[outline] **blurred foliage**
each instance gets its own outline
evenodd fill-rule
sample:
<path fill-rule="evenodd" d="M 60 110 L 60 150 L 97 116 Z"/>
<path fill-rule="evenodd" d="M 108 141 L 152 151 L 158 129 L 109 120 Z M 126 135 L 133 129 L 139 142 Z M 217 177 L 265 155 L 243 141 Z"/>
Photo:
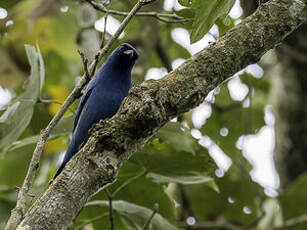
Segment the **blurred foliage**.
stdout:
<path fill-rule="evenodd" d="M 223 22 L 219 24 L 225 27 L 224 23 L 231 24 L 231 23 L 223 20 L 227 15 L 231 9 L 234 4 L 235 0 L 205 0 L 201 1 L 197 0 L 178 0 L 181 5 L 187 7 L 191 8 L 192 11 L 194 11 L 194 21 L 192 25 L 190 30 L 190 34 L 191 42 L 195 42 L 199 40 L 207 33 L 208 33 L 213 24 L 219 19 Z M 187 13 L 189 10 L 185 9 L 186 14 L 181 15 L 187 17 L 191 17 L 193 13 Z"/>
<path fill-rule="evenodd" d="M 34 106 L 38 99 L 42 87 L 41 87 L 44 83 L 44 67 L 42 59 L 38 48 L 37 51 L 35 48 L 28 45 L 25 46 L 27 54 L 31 67 L 31 74 L 25 82 L 22 89 L 22 93 L 17 97 L 10 103 L 5 111 L 0 118 L 0 148 L 5 148 L 18 138 L 28 125 L 30 123 L 34 110 Z"/>
<path fill-rule="evenodd" d="M 243 157 L 242 148 L 238 146 L 239 139 L 247 135 L 257 134 L 266 123 L 264 117 L 264 109 L 267 104 L 271 84 L 266 75 L 256 79 L 251 73 L 243 72 L 235 76 L 248 91 L 243 99 L 237 100 L 232 98 L 227 81 L 209 94 L 204 104 L 211 110 L 210 116 L 201 113 L 203 123 L 197 127 L 193 114 L 200 110 L 201 106 L 186 114 L 176 122 L 168 122 L 144 148 L 134 154 L 120 170 L 116 181 L 107 188 L 113 196 L 113 205 L 115 230 L 141 229 L 152 214 L 154 205 L 158 204 L 159 209 L 150 224 L 149 229 L 180 229 L 187 227 L 187 217 L 195 217 L 196 225 L 203 222 L 230 223 L 243 229 L 268 230 L 307 213 L 306 199 L 307 177 L 303 175 L 276 198 L 268 197 L 259 184 L 252 180 L 250 175 L 253 165 Z M 102 12 L 94 12 L 98 15 L 87 15 L 83 1 L 22 0 L 21 1 L 6 1 L 0 5 L 8 11 L 8 17 L 0 20 L 0 81 L 3 88 L 9 88 L 13 98 L 0 112 L 0 227 L 6 220 L 16 200 L 15 186 L 20 186 L 24 178 L 40 130 L 45 127 L 56 112 L 74 86 L 82 72 L 82 64 L 76 49 L 97 51 L 97 47 L 88 47 L 99 43 L 102 36 L 101 31 L 97 31 L 92 21 L 92 17 L 99 19 L 106 16 Z M 125 35 L 114 44 L 113 48 L 125 41 L 134 45 L 140 53 L 140 58 L 133 71 L 133 79 L 135 83 L 142 81 L 150 68 L 165 67 L 177 60 L 190 58 L 190 53 L 187 48 L 173 41 L 172 32 L 176 27 L 184 28 L 189 31 L 191 43 L 196 42 L 208 33 L 214 23 L 219 30 L 215 37 L 220 36 L 235 25 L 236 20 L 228 15 L 235 0 L 177 0 L 184 8 L 174 8 L 174 13 L 184 18 L 193 19 L 183 24 L 167 23 L 143 17 L 135 17 L 125 30 Z M 74 113 L 69 110 L 52 132 L 46 145 L 36 180 L 31 192 L 35 197 L 29 197 L 29 205 L 41 194 L 56 171 L 59 154 L 65 151 L 68 144 L 74 117 Z M 108 199 L 103 191 L 95 195 L 82 211 L 70 229 L 109 229 L 108 212 Z M 211 156 L 211 148 L 214 144 L 233 162 L 229 169 L 221 169 Z M 128 12 L 136 0 L 112 1 L 106 8 Z M 163 1 L 144 7 L 147 12 L 153 10 L 165 13 L 173 13 L 163 9 Z M 85 34 L 90 31 L 97 36 L 92 36 L 90 44 L 83 41 Z M 306 229 L 306 224 L 290 228 L 295 230 Z M 122 20 L 122 16 L 108 15 L 115 20 Z M 205 138 L 210 139 L 211 145 L 202 144 Z M 58 103 L 43 103 L 45 100 L 54 100 Z M 76 110 L 77 102 L 71 106 L 71 110 Z M 14 24 L 7 26 L 7 20 L 12 20 Z M 109 30 L 106 38 L 110 37 Z"/>

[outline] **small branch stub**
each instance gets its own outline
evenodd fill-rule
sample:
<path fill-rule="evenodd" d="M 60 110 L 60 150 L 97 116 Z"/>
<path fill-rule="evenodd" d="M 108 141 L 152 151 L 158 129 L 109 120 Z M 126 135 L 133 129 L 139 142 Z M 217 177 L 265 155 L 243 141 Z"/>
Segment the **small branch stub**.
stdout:
<path fill-rule="evenodd" d="M 150 223 L 154 217 L 157 212 L 158 212 L 159 208 L 159 204 L 157 203 L 154 204 L 154 205 L 152 214 L 145 224 L 143 228 L 143 230 L 149 229 L 148 228 L 150 224 Z"/>

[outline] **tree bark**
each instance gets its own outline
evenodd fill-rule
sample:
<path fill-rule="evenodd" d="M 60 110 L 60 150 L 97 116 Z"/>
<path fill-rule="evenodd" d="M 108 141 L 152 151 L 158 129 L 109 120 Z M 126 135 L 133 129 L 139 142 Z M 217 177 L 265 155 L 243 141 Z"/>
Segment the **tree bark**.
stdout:
<path fill-rule="evenodd" d="M 307 19 L 306 0 L 273 0 L 263 5 L 252 15 L 227 33 L 215 43 L 192 57 L 178 68 L 159 81 L 147 81 L 131 89 L 128 96 L 124 101 L 116 115 L 107 121 L 102 121 L 96 125 L 88 142 L 69 162 L 63 171 L 46 191 L 42 197 L 37 200 L 29 210 L 21 224 L 19 225 L 20 229 L 66 229 L 92 195 L 113 181 L 119 168 L 133 153 L 139 149 L 166 123 L 172 118 L 195 107 L 201 103 L 209 92 L 225 80 L 246 66 L 258 61 L 264 53 L 278 44 L 291 32 Z"/>

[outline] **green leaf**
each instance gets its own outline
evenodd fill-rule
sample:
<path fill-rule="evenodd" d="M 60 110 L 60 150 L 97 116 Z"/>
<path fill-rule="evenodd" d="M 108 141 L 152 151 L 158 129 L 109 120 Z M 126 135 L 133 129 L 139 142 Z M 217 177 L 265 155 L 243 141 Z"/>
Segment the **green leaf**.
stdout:
<path fill-rule="evenodd" d="M 133 156 L 130 161 L 145 169 L 147 173 L 147 177 L 154 179 L 155 182 L 160 183 L 169 183 L 171 182 L 185 184 L 208 183 L 208 186 L 213 181 L 212 176 L 216 167 L 213 161 L 209 155 L 206 148 L 199 145 L 197 140 L 192 137 L 191 138 L 189 133 L 178 130 L 171 133 L 169 127 L 164 127 L 158 134 L 159 139 L 155 139 L 149 143 L 141 150 L 135 154 Z M 178 143 L 180 142 L 188 142 L 189 148 Z M 172 128 L 176 127 L 176 124 L 170 124 Z M 190 141 L 183 141 L 186 137 Z M 184 137 L 181 135 L 187 135 Z"/>
<path fill-rule="evenodd" d="M 127 161 L 120 170 L 119 174 L 116 181 L 112 185 L 108 187 L 109 191 L 114 195 L 113 200 L 125 200 L 125 202 L 133 203 L 133 204 L 144 207 L 151 208 L 157 203 L 159 205 L 160 209 L 159 213 L 165 218 L 174 219 L 176 215 L 175 211 L 174 203 L 170 196 L 165 192 L 165 186 L 152 182 L 152 180 L 144 176 L 144 171 L 140 170 L 140 167 Z M 77 222 L 83 222 L 101 214 L 108 211 L 107 207 L 104 208 L 102 207 L 99 208 L 91 206 L 86 206 L 82 211 L 77 220 Z M 123 230 L 130 229 L 126 225 L 130 223 L 130 226 L 132 229 L 136 229 L 134 225 L 128 219 L 122 220 L 117 216 L 115 216 L 115 220 L 116 225 L 115 229 Z M 98 220 L 93 223 L 93 227 L 98 230 L 103 229 L 110 229 L 108 223 L 109 222 L 104 219 Z M 108 200 L 103 191 L 94 196 L 92 200 Z M 124 221 L 125 227 L 121 228 L 121 222 Z M 126 223 L 127 220 L 129 223 Z"/>
<path fill-rule="evenodd" d="M 70 9 L 65 14 L 60 12 L 61 2 L 53 3 L 52 7 L 47 7 L 52 3 L 47 2 L 45 8 L 38 11 L 39 3 L 36 1 L 29 0 L 31 1 L 21 1 L 13 8 L 16 15 L 14 18 L 14 27 L 9 33 L 14 41 L 14 46 L 20 48 L 20 44 L 29 43 L 34 45 L 35 41 L 39 41 L 40 47 L 42 54 L 45 54 L 50 51 L 54 51 L 67 60 L 67 59 L 79 61 L 79 56 L 76 51 L 78 48 L 76 41 L 79 31 L 78 21 L 80 11 L 78 5 L 69 1 L 64 4 Z M 27 23 L 31 23 L 31 29 L 27 28 Z M 32 17 L 33 13 L 37 16 Z"/>
<path fill-rule="evenodd" d="M 169 122 L 158 132 L 157 137 L 163 141 L 165 141 L 172 145 L 172 147 L 178 151 L 182 151 L 189 152 L 195 154 L 196 149 L 198 148 L 198 144 L 192 136 L 187 128 L 184 128 L 180 123 L 176 122 Z"/>
<path fill-rule="evenodd" d="M 46 78 L 46 88 L 48 88 L 48 86 L 58 85 L 65 86 L 72 89 L 74 86 L 74 81 L 72 81 L 72 76 L 76 76 L 80 74 L 80 71 L 82 68 L 80 64 L 79 59 L 78 61 L 67 59 L 64 58 L 57 53 L 51 50 L 45 58 L 46 63 L 48 63 L 48 65 L 46 65 L 46 72 L 48 72 L 48 76 L 49 75 L 53 77 Z"/>
<path fill-rule="evenodd" d="M 207 33 L 218 18 L 224 18 L 228 14 L 232 7 L 235 1 L 233 0 L 204 0 L 196 1 L 194 0 L 192 4 L 192 8 L 195 9 L 196 13 L 195 19 L 193 23 L 191 34 L 191 43 L 193 43 L 199 40 Z"/>
<path fill-rule="evenodd" d="M 257 94 L 261 93 L 266 95 L 269 93 L 270 89 L 270 83 L 269 79 L 265 77 L 259 78 L 255 78 L 252 74 L 245 72 L 239 75 L 240 79 L 244 84 L 252 86 L 257 92 Z"/>
<path fill-rule="evenodd" d="M 32 154 L 35 147 L 34 145 L 27 145 L 27 146 L 14 150 L 16 151 L 11 151 L 10 154 L 5 155 L 5 157 L 0 158 L 0 184 L 7 185 L 11 187 L 22 184 L 23 181 L 28 169 L 29 163 L 31 159 Z M 2 154 L 1 151 L 0 154 Z"/>
<path fill-rule="evenodd" d="M 148 172 L 147 177 L 152 178 L 155 182 L 162 183 L 169 183 L 174 182 L 172 183 L 188 184 L 192 184 L 207 183 L 213 181 L 213 178 L 208 176 L 202 175 L 192 171 L 190 174 L 191 175 L 172 175 L 166 176 L 168 175 L 163 175 L 155 173 L 149 173 Z"/>
<path fill-rule="evenodd" d="M 233 103 L 233 101 L 230 95 L 230 93 L 227 87 L 227 84 L 222 84 L 217 88 L 219 93 L 216 96 L 215 94 L 215 99 L 214 104 L 221 107 L 227 106 L 232 103 Z"/>
<path fill-rule="evenodd" d="M 8 1 L 1 1 L 1 7 L 7 9 L 8 10 L 9 9 L 19 2 L 19 0 L 12 0 Z M 0 226 L 1 228 L 1 224 Z"/>
<path fill-rule="evenodd" d="M 264 104 L 255 104 L 253 99 L 251 102 L 252 106 L 245 108 L 243 107 L 242 102 L 233 101 L 229 95 L 229 91 L 225 83 L 220 86 L 220 93 L 215 96 L 215 104 L 212 105 L 213 110 L 211 116 L 207 120 L 205 124 L 201 129 L 203 135 L 209 136 L 223 151 L 223 152 L 229 156 L 233 159 L 241 159 L 241 152 L 236 146 L 236 144 L 241 135 L 254 134 L 259 131 L 260 128 L 265 125 L 264 116 Z M 229 130 L 228 131 L 227 135 L 223 136 L 220 134 L 221 128 Z"/>
<path fill-rule="evenodd" d="M 153 207 L 154 203 L 158 203 L 160 210 L 160 214 L 167 218 L 175 218 L 175 209 L 174 204 L 171 198 L 166 193 L 164 185 L 155 183 L 149 178 L 143 175 L 133 180 L 131 180 L 129 184 L 124 185 L 129 180 L 127 167 L 122 171 L 120 171 L 117 181 L 109 188 L 112 193 L 116 192 L 114 199 L 123 200 L 142 206 L 149 208 Z M 93 199 L 105 199 L 105 196 L 98 196 Z M 131 164 L 130 165 L 130 170 L 132 169 Z M 137 168 L 136 164 L 133 167 Z"/>
<path fill-rule="evenodd" d="M 45 77 L 45 72 L 44 63 L 39 47 L 38 43 L 36 46 L 38 58 L 39 58 L 40 74 L 40 79 L 39 77 L 40 83 L 40 92 L 41 92 L 44 85 Z"/>
<path fill-rule="evenodd" d="M 36 50 L 34 46 L 25 45 L 27 55 L 31 68 L 31 73 L 26 81 L 23 86 L 23 92 L 15 99 L 12 102 L 5 111 L 0 118 L 0 148 L 6 147 L 16 140 L 26 128 L 30 122 L 33 114 L 34 106 L 39 96 L 41 86 L 43 79 L 42 75 L 44 72 L 43 62 L 38 60 L 40 59 L 39 54 L 40 56 L 39 50 Z"/>
<path fill-rule="evenodd" d="M 15 207 L 14 206 L 13 202 L 10 202 L 4 199 L 1 199 L 0 197 L 0 214 L 1 212 L 0 219 L 0 227 L 2 230 L 1 226 L 2 228 L 1 224 L 6 222 L 10 215 L 9 215 L 11 210 Z M 4 225 L 3 228 L 4 230 Z"/>
<path fill-rule="evenodd" d="M 191 54 L 188 52 L 189 51 L 177 43 L 176 42 L 172 42 L 169 46 L 168 50 L 169 58 L 170 56 L 171 60 L 174 60 L 178 58 L 182 58 L 187 59 L 191 57 Z M 187 24 L 186 22 L 185 25 Z"/>
<path fill-rule="evenodd" d="M 243 227 L 244 230 L 260 216 L 261 201 L 264 197 L 263 190 L 260 185 L 250 179 L 248 172 L 244 172 L 242 169 L 232 166 L 225 174 L 222 178 L 216 179 L 216 182 L 220 189 L 219 194 L 203 184 L 184 186 L 186 193 L 191 209 L 192 209 L 196 219 L 209 219 L 214 220 L 221 216 L 231 223 L 236 223 Z M 247 214 L 243 212 L 243 207 L 247 207 L 251 210 L 251 214 Z"/>
<path fill-rule="evenodd" d="M 183 6 L 188 7 L 192 4 L 192 0 L 178 0 L 179 3 Z"/>
<path fill-rule="evenodd" d="M 182 17 L 187 18 L 194 18 L 195 16 L 195 10 L 191 8 L 186 8 L 176 11 L 176 14 Z"/>
<path fill-rule="evenodd" d="M 112 206 L 115 211 L 119 212 L 120 215 L 125 217 L 130 220 L 135 224 L 141 227 L 145 224 L 152 214 L 153 210 L 121 200 L 117 200 L 112 202 Z M 150 224 L 154 230 L 164 230 L 162 229 L 169 230 L 177 230 L 177 228 L 169 222 L 158 213 L 156 213 L 150 223 Z M 86 204 L 86 206 L 96 205 L 103 206 L 108 206 L 108 201 L 98 200 L 94 200 L 96 201 L 91 201 Z"/>
<path fill-rule="evenodd" d="M 228 15 L 223 19 L 224 18 L 220 18 L 215 22 L 218 27 L 219 32 L 219 36 L 221 36 L 225 33 L 230 29 L 234 27 L 235 25 L 235 20 L 231 17 Z"/>
<path fill-rule="evenodd" d="M 52 131 L 49 137 L 48 136 L 48 140 L 52 140 L 60 136 L 62 136 L 68 134 L 72 132 L 72 128 L 74 119 L 74 116 L 73 115 L 69 115 L 69 116 L 62 118 Z M 12 151 L 18 148 L 24 147 L 25 146 L 31 144 L 37 143 L 39 136 L 40 135 L 34 135 L 36 136 L 32 136 L 13 142 L 7 149 L 6 147 L 6 151 Z"/>
<path fill-rule="evenodd" d="M 38 21 L 41 22 L 40 27 L 48 26 L 48 30 L 44 30 L 46 38 L 45 45 L 46 50 L 53 50 L 66 59 L 73 60 L 78 60 L 79 56 L 76 51 L 78 48 L 77 44 L 74 41 L 78 35 L 78 29 L 79 29 L 77 21 L 78 14 L 77 13 L 77 5 L 73 4 L 69 4 L 70 10 L 65 14 L 61 14 L 56 18 L 48 18 Z M 62 22 L 65 21 L 65 23 Z"/>

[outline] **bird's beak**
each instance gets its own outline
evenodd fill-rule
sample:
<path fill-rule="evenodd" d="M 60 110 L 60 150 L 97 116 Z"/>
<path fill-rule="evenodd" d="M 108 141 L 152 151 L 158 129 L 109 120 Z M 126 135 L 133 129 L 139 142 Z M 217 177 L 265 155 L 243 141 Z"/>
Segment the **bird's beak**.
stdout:
<path fill-rule="evenodd" d="M 123 52 L 125 54 L 130 56 L 130 59 L 132 59 L 134 54 L 134 51 L 132 50 L 127 50 Z"/>

